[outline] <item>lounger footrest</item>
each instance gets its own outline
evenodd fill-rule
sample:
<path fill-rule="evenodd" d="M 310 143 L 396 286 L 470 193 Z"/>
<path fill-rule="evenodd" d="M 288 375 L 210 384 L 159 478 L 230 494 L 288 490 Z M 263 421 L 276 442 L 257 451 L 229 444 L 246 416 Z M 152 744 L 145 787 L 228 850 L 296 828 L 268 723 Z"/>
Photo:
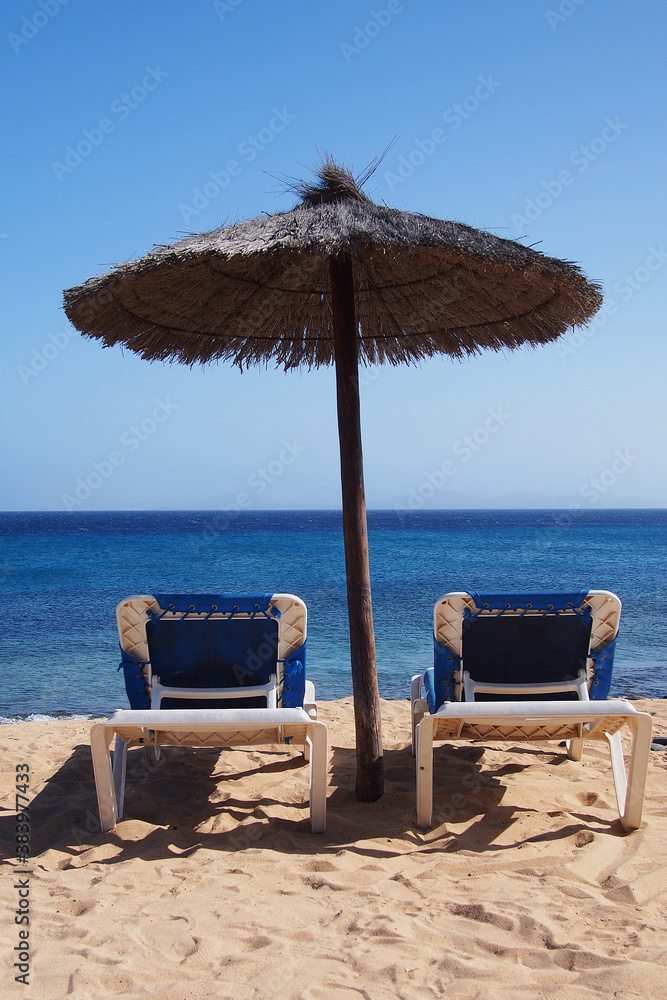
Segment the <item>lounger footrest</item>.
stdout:
<path fill-rule="evenodd" d="M 606 740 L 610 748 L 614 781 L 621 823 L 626 830 L 638 829 L 641 822 L 652 727 L 651 715 L 639 712 L 630 702 L 619 700 L 599 702 L 494 702 L 446 703 L 433 715 L 425 716 L 416 727 L 417 799 L 418 826 L 425 827 L 431 826 L 433 802 L 433 741 L 447 739 L 475 739 L 487 741 L 514 739 L 518 742 L 541 740 Z M 619 732 L 624 725 L 628 726 L 633 736 L 629 772 L 626 777 Z"/>
<path fill-rule="evenodd" d="M 119 781 L 114 782 L 109 746 L 113 737 L 118 737 L 117 746 L 124 755 L 128 747 L 140 745 L 169 745 L 195 747 L 240 747 L 252 745 L 284 744 L 292 740 L 309 745 L 309 776 L 311 827 L 313 832 L 324 832 L 326 825 L 327 730 L 325 724 L 312 719 L 304 709 L 199 709 L 168 710 L 118 710 L 107 720 L 93 724 L 91 728 L 91 748 L 102 831 L 112 830 L 122 812 L 121 789 Z M 125 771 L 116 760 L 116 775 Z"/>
<path fill-rule="evenodd" d="M 471 740 L 487 742 L 556 740 L 580 739 L 582 735 L 582 724 L 569 723 L 542 725 L 518 724 L 511 722 L 500 724 L 466 721 L 445 719 L 437 719 L 434 728 L 434 740 L 452 739 Z"/>
<path fill-rule="evenodd" d="M 127 746 L 148 745 L 200 748 L 205 747 L 234 747 L 268 745 L 288 742 L 303 743 L 307 735 L 306 727 L 290 727 L 286 730 L 279 726 L 273 727 L 264 726 L 255 728 L 234 727 L 217 730 L 214 734 L 188 727 L 181 730 L 143 729 L 138 737 L 136 728 L 118 730 L 117 735 L 129 741 Z"/>
<path fill-rule="evenodd" d="M 629 714 L 638 714 L 629 702 L 563 702 L 553 701 L 537 705 L 533 702 L 494 702 L 446 703 L 433 715 L 434 739 L 470 739 L 492 741 L 504 741 L 514 739 L 521 741 L 588 739 L 603 740 L 623 727 Z"/>

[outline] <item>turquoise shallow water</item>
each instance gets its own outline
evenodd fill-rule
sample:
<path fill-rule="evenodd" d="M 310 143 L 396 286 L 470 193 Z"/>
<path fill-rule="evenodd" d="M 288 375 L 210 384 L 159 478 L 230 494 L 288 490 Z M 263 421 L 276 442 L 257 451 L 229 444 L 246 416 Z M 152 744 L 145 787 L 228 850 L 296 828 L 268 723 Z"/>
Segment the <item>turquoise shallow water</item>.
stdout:
<path fill-rule="evenodd" d="M 290 591 L 305 599 L 309 613 L 308 671 L 322 700 L 351 694 L 341 519 L 340 512 L 160 512 L 0 513 L 0 588 L 3 624 L 0 651 L 0 717 L 7 719 L 32 715 L 102 714 L 127 704 L 122 678 L 115 670 L 119 660 L 114 611 L 119 600 L 133 593 Z M 369 512 L 369 538 L 380 695 L 389 698 L 407 698 L 409 676 L 432 662 L 432 607 L 438 597 L 450 590 L 577 590 L 591 587 L 612 590 L 622 598 L 623 610 L 612 695 L 667 697 L 667 510 L 569 511 L 461 511 Z"/>

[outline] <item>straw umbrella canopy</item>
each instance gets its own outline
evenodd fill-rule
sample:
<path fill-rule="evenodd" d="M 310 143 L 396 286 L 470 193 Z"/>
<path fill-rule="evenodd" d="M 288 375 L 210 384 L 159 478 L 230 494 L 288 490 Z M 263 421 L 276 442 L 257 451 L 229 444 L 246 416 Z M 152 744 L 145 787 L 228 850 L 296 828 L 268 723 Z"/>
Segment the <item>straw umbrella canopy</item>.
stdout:
<path fill-rule="evenodd" d="M 569 328 L 589 321 L 603 301 L 598 286 L 588 281 L 578 267 L 522 245 L 455 222 L 443 221 L 374 204 L 362 189 L 375 164 L 358 179 L 327 157 L 318 169 L 314 183 L 296 182 L 290 186 L 299 199 L 294 209 L 227 226 L 165 245 L 65 292 L 65 312 L 78 331 L 110 347 L 120 343 L 147 360 L 174 361 L 188 364 L 229 361 L 243 368 L 256 364 L 274 364 L 287 369 L 335 364 L 336 376 L 348 606 L 357 750 L 357 797 L 365 802 L 377 799 L 383 792 L 382 743 L 371 602 L 358 385 L 358 364 L 415 362 L 443 353 L 460 359 L 487 349 L 497 350 L 552 342 Z"/>

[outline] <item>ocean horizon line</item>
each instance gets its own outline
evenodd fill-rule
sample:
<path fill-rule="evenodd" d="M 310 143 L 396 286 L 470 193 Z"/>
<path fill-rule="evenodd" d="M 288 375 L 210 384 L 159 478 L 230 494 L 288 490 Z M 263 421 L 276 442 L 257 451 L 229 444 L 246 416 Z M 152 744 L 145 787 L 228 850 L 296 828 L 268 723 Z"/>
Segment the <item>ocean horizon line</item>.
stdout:
<path fill-rule="evenodd" d="M 85 515 L 131 513 L 169 513 L 236 514 L 240 515 L 270 513 L 321 513 L 342 514 L 342 507 L 264 507 L 240 508 L 231 505 L 214 507 L 122 507 L 82 510 L 68 510 L 52 508 L 12 508 L 0 509 L 0 516 L 4 514 L 47 514 L 71 517 Z M 405 507 L 401 506 L 387 507 L 367 506 L 367 513 L 418 514 L 447 513 L 465 512 L 469 513 L 492 512 L 524 512 L 566 511 L 570 510 L 585 513 L 644 511 L 667 511 L 667 504 L 659 505 L 590 506 L 572 505 L 531 506 Z"/>

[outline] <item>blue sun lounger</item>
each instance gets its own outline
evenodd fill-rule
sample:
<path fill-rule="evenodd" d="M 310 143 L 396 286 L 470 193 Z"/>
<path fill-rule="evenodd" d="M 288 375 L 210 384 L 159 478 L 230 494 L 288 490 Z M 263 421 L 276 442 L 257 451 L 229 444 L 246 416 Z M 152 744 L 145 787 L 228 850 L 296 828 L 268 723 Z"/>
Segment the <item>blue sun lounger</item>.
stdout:
<path fill-rule="evenodd" d="M 314 685 L 306 679 L 305 666 L 307 612 L 303 601 L 291 594 L 257 595 L 146 595 L 127 598 L 118 604 L 117 617 L 124 675 L 131 710 L 116 710 L 109 719 L 91 726 L 91 747 L 102 831 L 112 830 L 123 812 L 127 749 L 143 745 L 150 760 L 158 758 L 160 745 L 222 747 L 300 743 L 309 762 L 311 830 L 323 833 L 326 823 L 327 730 L 317 719 Z M 114 735 L 116 739 L 112 765 L 109 747 Z"/>
<path fill-rule="evenodd" d="M 580 761 L 585 740 L 603 740 L 609 745 L 617 802 L 622 826 L 628 831 L 640 827 L 653 721 L 624 700 L 608 700 L 621 608 L 620 599 L 608 591 L 593 590 L 574 593 L 534 594 L 506 594 L 448 593 L 436 603 L 434 611 L 434 667 L 411 678 L 412 745 L 417 758 L 417 802 L 418 826 L 429 827 L 433 818 L 433 740 L 519 741 L 546 740 L 567 741 L 569 759 Z M 633 735 L 629 772 L 626 776 L 620 731 L 627 724 Z"/>

